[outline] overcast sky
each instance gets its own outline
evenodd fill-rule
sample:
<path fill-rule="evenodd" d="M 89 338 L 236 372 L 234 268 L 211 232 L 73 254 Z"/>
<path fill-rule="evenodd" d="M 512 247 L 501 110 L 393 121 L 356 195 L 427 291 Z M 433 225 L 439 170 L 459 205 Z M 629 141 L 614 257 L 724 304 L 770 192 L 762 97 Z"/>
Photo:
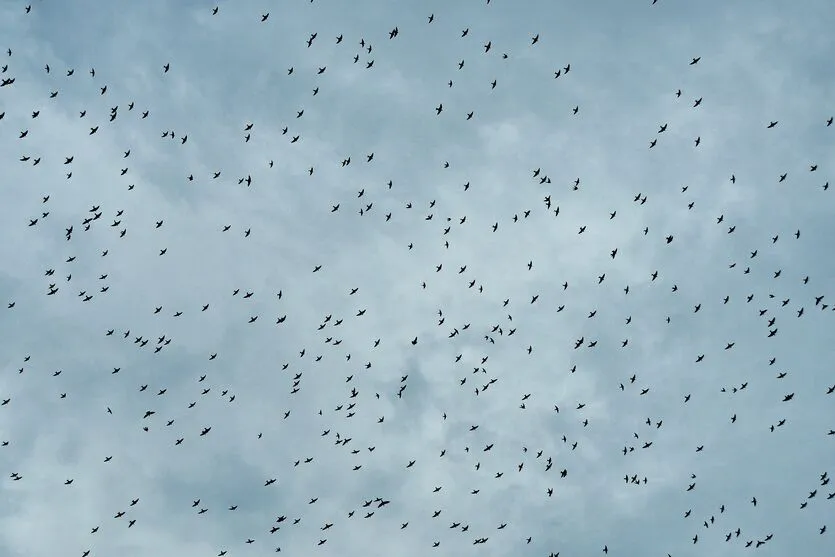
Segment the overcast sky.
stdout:
<path fill-rule="evenodd" d="M 422 557 L 426 555 L 547 556 L 728 556 L 756 550 L 759 556 L 835 555 L 835 456 L 833 314 L 833 150 L 835 9 L 825 0 L 792 4 L 775 0 L 594 2 L 312 0 L 220 2 L 148 2 L 18 0 L 0 3 L 0 92 L 0 442 L 0 556 L 214 556 L 301 555 Z"/>

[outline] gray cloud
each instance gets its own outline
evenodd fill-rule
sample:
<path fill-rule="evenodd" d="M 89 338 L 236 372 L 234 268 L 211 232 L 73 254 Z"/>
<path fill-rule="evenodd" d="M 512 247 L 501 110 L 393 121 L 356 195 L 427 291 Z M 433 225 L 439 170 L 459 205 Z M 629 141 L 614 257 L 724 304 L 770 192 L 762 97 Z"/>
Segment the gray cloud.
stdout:
<path fill-rule="evenodd" d="M 431 551 L 496 555 L 636 555 L 736 555 L 752 540 L 761 555 L 832 554 L 830 487 L 818 478 L 833 467 L 828 325 L 828 279 L 835 269 L 823 252 L 831 235 L 829 178 L 833 84 L 827 72 L 834 13 L 825 2 L 810 2 L 804 12 L 778 4 L 597 2 L 558 10 L 549 2 L 494 2 L 489 5 L 433 3 L 424 10 L 376 2 L 221 5 L 216 16 L 202 3 L 38 3 L 0 7 L 3 62 L 15 83 L 0 89 L 0 132 L 3 160 L 0 292 L 15 307 L 0 311 L 0 400 L 2 491 L 0 550 L 4 555 L 115 554 L 245 555 L 283 553 L 424 555 Z M 95 205 L 102 216 L 83 228 Z"/>

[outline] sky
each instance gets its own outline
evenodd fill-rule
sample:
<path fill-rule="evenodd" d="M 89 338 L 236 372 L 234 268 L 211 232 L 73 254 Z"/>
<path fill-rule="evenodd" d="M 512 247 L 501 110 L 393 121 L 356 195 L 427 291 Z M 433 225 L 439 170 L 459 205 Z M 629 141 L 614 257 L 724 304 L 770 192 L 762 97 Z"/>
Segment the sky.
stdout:
<path fill-rule="evenodd" d="M 802 7 L 775 0 L 596 2 L 478 0 L 407 2 L 312 0 L 203 2 L 14 0 L 0 5 L 0 102 L 0 556 L 268 555 L 411 556 L 648 556 L 835 555 L 835 433 L 832 321 L 833 165 L 835 77 L 830 70 L 835 12 L 829 1 L 809 0 Z"/>

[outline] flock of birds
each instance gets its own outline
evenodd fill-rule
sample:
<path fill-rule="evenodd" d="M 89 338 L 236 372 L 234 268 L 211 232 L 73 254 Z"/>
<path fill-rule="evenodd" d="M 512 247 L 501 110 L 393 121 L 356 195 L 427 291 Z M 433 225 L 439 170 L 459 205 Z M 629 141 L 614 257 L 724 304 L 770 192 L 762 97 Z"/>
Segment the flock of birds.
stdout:
<path fill-rule="evenodd" d="M 375 409 L 382 400 L 397 406 L 409 398 L 410 375 L 393 370 L 377 370 L 373 356 L 356 358 L 356 353 L 364 350 L 343 342 L 343 330 L 353 321 L 362 320 L 368 310 L 361 301 L 365 286 L 351 286 L 344 294 L 351 300 L 357 300 L 357 309 L 352 315 L 330 312 L 323 316 L 315 330 L 309 332 L 322 346 L 297 346 L 292 358 L 279 365 L 279 372 L 290 383 L 286 396 L 291 399 L 302 391 L 304 378 L 313 373 L 319 363 L 325 364 L 334 357 L 323 350 L 344 352 L 342 364 L 352 371 L 340 379 L 344 386 L 344 400 L 333 408 L 314 407 L 279 412 L 275 419 L 288 420 L 293 415 L 308 412 L 302 419 L 324 424 L 318 436 L 353 457 L 352 462 L 344 465 L 344 476 L 350 482 L 350 474 L 367 470 L 379 448 L 370 433 L 354 429 L 352 418 L 362 412 L 375 414 L 376 424 L 387 423 L 386 416 Z M 96 200 L 91 200 L 89 210 L 72 221 L 55 223 L 52 216 L 55 191 L 44 191 L 36 201 L 37 206 L 20 226 L 29 228 L 31 237 L 60 237 L 67 256 L 61 261 L 56 260 L 43 270 L 43 291 L 30 295 L 78 298 L 78 313 L 84 313 L 86 304 L 95 304 L 121 287 L 110 278 L 118 273 L 109 265 L 109 254 L 120 250 L 120 240 L 130 235 L 133 226 L 161 230 L 157 238 L 163 239 L 169 220 L 178 218 L 176 214 L 147 223 L 131 221 L 131 194 L 140 187 L 131 177 L 132 145 L 124 145 L 119 175 L 114 177 L 114 187 L 123 188 L 123 204 L 119 207 L 108 206 Z M 38 141 L 43 140 L 26 125 L 14 127 L 11 122 L 38 121 L 46 107 L 62 103 L 62 89 L 69 83 L 84 79 L 88 105 L 76 113 L 77 125 L 83 127 L 89 136 L 95 136 L 115 126 L 135 126 L 138 121 L 154 122 L 154 111 L 149 99 L 112 98 L 107 85 L 93 68 L 60 67 L 55 61 L 45 60 L 42 70 L 54 86 L 40 98 L 30 98 L 26 104 L 12 106 L 6 102 L 9 92 L 19 86 L 21 69 L 15 45 L 10 45 L 0 66 L 2 73 L 0 84 L 0 136 L 17 139 L 16 164 L 32 167 L 48 166 L 52 184 L 57 192 L 63 182 L 75 180 L 74 171 L 77 164 L 96 164 L 70 152 L 65 154 L 41 151 Z M 461 352 L 455 355 L 451 364 L 457 376 L 453 381 L 461 394 L 478 401 L 487 395 L 502 398 L 518 396 L 507 392 L 495 393 L 508 372 L 489 369 L 491 354 L 496 350 L 516 350 L 529 358 L 538 354 L 534 343 L 525 337 L 524 314 L 531 306 L 553 303 L 552 314 L 557 318 L 571 303 L 572 290 L 584 286 L 554 281 L 555 296 L 545 292 L 534 292 L 524 299 L 505 298 L 493 309 L 495 317 L 491 322 L 447 321 L 448 314 L 443 307 L 437 310 L 435 326 L 446 331 L 443 336 L 452 341 L 469 336 L 482 347 L 479 355 Z M 472 441 L 442 449 L 436 454 L 400 455 L 403 473 L 411 473 L 415 468 L 436 466 L 429 459 L 444 460 L 455 454 L 456 464 L 464 463 L 473 469 L 476 479 L 467 493 L 472 496 L 491 489 L 491 482 L 513 474 L 522 474 L 533 468 L 547 479 L 541 497 L 558 499 L 560 491 L 572 477 L 571 454 L 582 447 L 581 439 L 559 434 L 560 449 L 550 454 L 545 450 L 520 446 L 516 464 L 511 468 L 495 469 L 491 465 L 491 453 L 497 446 L 497 441 L 476 442 L 480 424 L 477 416 L 456 416 L 456 408 L 449 408 L 436 417 L 444 428 L 448 420 L 472 422 L 461 435 L 473 434 Z M 743 304 L 740 311 L 756 311 L 764 326 L 762 335 L 766 346 L 795 320 L 812 311 L 835 311 L 835 306 L 817 286 L 823 282 L 821 277 L 789 277 L 814 290 L 800 299 L 752 292 L 740 301 L 724 295 L 715 300 L 704 300 L 690 307 L 691 314 L 697 314 L 709 305 Z M 362 218 L 377 218 L 384 222 L 397 221 L 398 213 L 423 211 L 420 218 L 436 230 L 444 250 L 450 249 L 453 227 L 463 227 L 469 223 L 467 215 L 456 217 L 438 216 L 448 210 L 438 201 L 429 199 L 422 210 L 416 202 L 401 198 L 400 208 L 389 207 L 379 214 L 371 186 L 358 186 L 351 199 L 336 199 L 326 207 L 299 207 L 299 211 L 321 212 L 325 220 L 335 213 L 354 211 Z M 145 382 L 134 385 L 127 376 L 118 389 L 133 391 L 147 409 L 134 417 L 133 424 L 149 435 L 165 432 L 158 440 L 184 451 L 201 437 L 211 436 L 216 425 L 209 422 L 194 430 L 178 429 L 179 418 L 162 414 L 160 402 L 169 392 L 165 384 L 154 386 Z M 386 41 L 401 41 L 404 34 L 418 35 L 429 32 L 419 26 L 434 26 L 437 15 L 428 13 L 422 22 L 405 22 L 392 26 L 381 38 L 383 44 L 375 43 L 361 36 L 355 37 L 343 34 L 327 38 L 314 30 L 307 35 L 306 46 L 312 54 L 321 41 L 330 41 L 351 52 L 345 57 L 347 65 L 357 65 L 362 71 L 375 72 L 375 56 L 386 57 Z M 759 548 L 780 534 L 769 532 L 746 532 L 725 514 L 744 503 L 740 501 L 718 501 L 714 511 L 698 518 L 688 508 L 682 511 L 684 519 L 693 522 L 692 535 L 686 544 L 699 544 L 711 537 L 747 548 Z M 454 516 L 442 524 L 447 514 L 440 506 L 428 516 L 441 528 L 455 531 L 469 538 L 474 546 L 494 543 L 496 538 L 511 536 L 523 547 L 514 549 L 514 554 L 525 554 L 525 546 L 533 546 L 539 555 L 560 556 L 559 548 L 538 546 L 535 532 L 525 531 L 525 525 L 503 521 L 488 528 L 483 525 L 471 528 L 472 517 Z M 504 228 L 539 213 L 551 219 L 563 218 L 558 199 L 580 191 L 583 184 L 579 177 L 568 184 L 558 185 L 544 165 L 528 169 L 532 187 L 543 189 L 541 205 L 492 222 L 485 234 L 501 234 Z M 393 501 L 397 506 L 396 495 L 377 492 L 319 525 L 319 535 L 310 543 L 312 551 L 318 546 L 340 544 L 330 536 L 352 521 L 373 519 L 388 512 Z M 291 536 L 305 517 L 305 508 L 277 510 L 277 517 L 264 517 L 263 524 L 251 524 L 251 533 L 237 543 L 244 546 L 266 547 L 270 552 L 281 552 L 281 544 L 273 542 L 283 536 Z M 305 137 L 299 126 L 294 124 L 316 110 L 316 95 L 329 84 L 323 78 L 334 69 L 324 65 L 286 66 L 285 79 L 302 79 L 299 74 L 312 74 L 310 106 L 293 109 L 288 123 L 277 132 L 290 144 L 302 143 Z M 178 345 L 176 339 L 163 332 L 140 331 L 131 325 L 129 315 L 123 315 L 101 334 L 112 338 L 112 342 L 130 343 L 140 350 L 151 351 L 162 356 Z M 234 385 L 220 388 L 223 373 L 217 365 L 225 356 L 210 348 L 205 355 L 206 371 L 195 376 L 196 390 L 181 405 L 188 410 L 194 409 L 202 398 L 219 395 L 226 404 L 235 404 L 237 396 Z M 776 381 L 783 385 L 784 396 L 773 403 L 784 411 L 784 416 L 762 427 L 772 433 L 790 425 L 793 405 L 805 403 L 795 401 L 796 393 L 787 370 L 761 375 L 738 384 L 722 386 L 718 390 L 726 394 L 740 393 L 762 382 Z M 815 534 L 825 535 L 827 531 L 826 517 L 833 517 L 835 489 L 829 486 L 830 478 L 826 470 L 822 470 L 818 477 L 811 479 L 816 485 L 806 493 L 798 494 L 797 506 L 805 512 L 816 512 Z M 142 528 L 142 523 L 136 510 L 142 506 L 142 498 L 137 495 L 90 526 L 89 543 L 77 553 L 83 557 L 95 557 L 96 535 L 101 529 L 118 528 L 123 521 L 125 528 Z M 185 168 L 181 174 L 184 185 L 226 180 L 247 195 L 261 185 L 262 170 L 277 171 L 279 166 L 275 160 L 263 160 L 263 168 L 232 177 L 220 167 L 206 175 Z M 7 412 L 15 412 L 15 406 L 28 404 L 16 396 L 15 381 L 25 381 L 30 374 L 39 372 L 38 354 L 18 354 L 19 363 L 14 370 L 6 369 L 6 390 L 0 394 L 0 424 L 9 421 Z M 618 459 L 652 449 L 665 442 L 662 433 L 666 418 L 659 415 L 642 420 L 643 433 L 635 432 L 619 444 Z M 562 348 L 568 352 L 598 349 L 627 350 L 632 339 L 629 332 L 634 316 L 625 314 L 622 321 L 626 331 L 622 339 L 611 342 L 598 339 L 594 329 L 587 326 Z M 426 270 L 427 278 L 416 281 L 414 296 L 426 295 L 433 274 L 449 273 L 466 277 L 466 289 L 473 294 L 485 292 L 487 279 L 474 277 L 464 260 L 453 266 L 439 262 Z M 196 328 L 200 315 L 214 310 L 217 299 L 207 299 L 196 307 L 170 308 L 158 303 L 149 303 L 148 312 L 160 319 L 191 320 Z M 557 420 L 568 414 L 583 428 L 593 429 L 596 423 L 583 412 L 588 401 L 578 400 L 547 401 L 548 411 Z M 612 390 L 636 395 L 636 404 L 653 396 L 653 386 L 645 383 L 639 371 L 621 374 L 612 384 Z M 27 470 L 14 467 L 15 459 L 12 455 L 17 440 L 13 432 L 4 428 L 0 460 L 11 482 L 27 482 Z M 763 247 L 752 247 L 745 260 L 730 262 L 730 271 L 746 275 L 767 273 L 776 281 L 784 274 L 782 269 L 764 270 L 755 264 Z M 276 315 L 252 313 L 245 322 L 250 326 L 276 327 L 280 331 L 293 327 L 293 317 L 280 309 Z M 427 335 L 415 334 L 406 339 L 380 337 L 368 339 L 371 353 L 383 344 L 402 344 L 401 350 L 407 351 L 427 342 Z M 450 114 L 449 104 L 440 99 L 433 107 L 425 107 L 426 118 L 459 118 L 468 121 L 478 117 L 475 109 L 459 114 Z M 343 168 L 360 163 L 371 165 L 377 160 L 373 151 L 345 155 L 338 161 L 321 161 L 321 166 L 331 165 Z M 187 145 L 191 135 L 156 121 L 160 128 L 153 139 Z M 649 194 L 635 191 L 630 195 L 631 205 L 607 212 L 605 219 L 612 220 L 631 210 L 640 210 L 649 200 Z M 637 234 L 664 247 L 676 244 L 676 236 L 644 226 Z M 366 377 L 372 371 L 384 374 L 398 385 L 390 392 L 373 392 Z M 485 36 L 481 49 L 483 56 L 496 56 L 505 63 L 511 63 L 513 55 Z M 200 494 L 182 503 L 183 507 L 199 515 L 219 511 Z M 76 248 L 78 235 L 98 234 L 107 241 L 100 249 L 83 251 Z M 669 94 L 699 110 L 707 94 L 686 92 L 674 87 Z M 14 322 L 14 312 L 26 312 L 33 299 L 20 298 L 6 300 L 6 323 Z M 628 486 L 644 486 L 653 481 L 651 475 L 630 469 L 620 479 Z M 240 128 L 240 141 L 245 144 L 257 140 L 258 122 L 246 122 Z M 340 459 L 344 457 L 324 455 L 292 458 L 291 470 L 331 458 Z M 230 223 L 219 223 L 216 234 L 239 234 L 245 239 L 258 233 L 250 227 L 235 231 Z M 575 74 L 571 63 L 566 61 L 553 70 L 553 80 L 571 80 Z M 773 245 L 779 242 L 799 242 L 803 236 L 801 229 L 795 229 L 784 239 L 783 234 L 775 233 L 766 244 Z M 522 392 L 513 403 L 522 411 L 536 403 L 537 392 Z M 723 213 L 708 217 L 727 234 L 735 234 L 737 225 L 727 220 Z M 74 277 L 78 265 L 89 266 L 98 280 L 81 284 Z M 670 123 L 664 122 L 648 142 L 648 149 L 655 149 L 663 142 Z M 236 288 L 231 292 L 218 292 L 216 296 L 230 296 L 250 301 L 257 293 L 245 288 Z M 616 541 L 601 534 L 600 553 L 619 555 Z M 696 56 L 682 62 L 682 71 L 695 71 L 711 61 Z M 159 64 L 159 78 L 165 79 L 178 71 L 176 60 Z M 699 489 L 698 475 L 693 473 L 681 481 L 684 494 Z M 280 486 L 294 481 L 289 475 L 264 478 L 262 487 Z M 835 402 L 835 384 L 824 386 L 819 393 L 804 393 L 805 397 L 830 396 L 829 403 Z M 247 500 L 227 501 L 222 506 L 224 512 L 234 513 L 246 508 Z M 602 270 L 587 279 L 590 285 L 608 287 L 607 272 Z M 266 11 L 252 17 L 254 25 L 269 25 L 277 17 Z M 759 499 L 768 498 L 768 486 L 763 486 L 762 492 L 752 493 L 745 504 L 756 507 Z M 445 547 L 439 533 L 424 542 L 426 551 Z M 217 548 L 217 556 L 244 554 L 234 542 L 226 547 Z M 280 308 L 290 294 L 278 288 L 271 294 L 273 304 Z M 693 363 L 708 365 L 715 353 L 693 353 Z M 661 282 L 663 271 L 656 269 L 648 270 L 647 282 L 651 285 Z M 309 273 L 316 275 L 328 273 L 328 262 L 323 260 L 310 268 Z M 469 27 L 461 29 L 459 38 L 463 41 L 475 41 L 475 23 L 472 32 Z M 393 178 L 380 187 L 387 195 L 395 195 L 397 180 Z M 742 402 L 740 408 L 726 416 L 727 424 L 735 424 L 745 408 Z M 626 257 L 617 246 L 606 251 L 611 262 Z M 776 369 L 777 357 L 770 356 L 760 363 L 765 371 Z M 594 323 L 599 310 L 593 307 L 582 310 L 588 323 Z M 451 65 L 451 73 L 464 71 L 468 60 L 461 58 Z M 121 412 L 120 408 L 105 406 L 101 411 L 103 420 Z M 737 341 L 730 339 L 716 349 L 719 353 L 734 350 Z M 131 375 L 117 362 L 108 372 L 114 376 Z M 451 490 L 454 486 L 433 485 L 424 487 L 433 494 Z M 540 34 L 532 33 L 527 41 L 527 48 L 539 48 Z M 411 522 L 423 518 L 403 516 L 399 522 L 401 530 L 408 530 Z M 164 242 L 155 248 L 158 258 L 172 257 Z M 571 117 L 582 117 L 581 105 L 576 104 L 565 109 Z M 694 404 L 692 393 L 683 392 L 678 395 L 682 405 Z M 64 478 L 60 481 L 69 489 L 84 489 L 72 478 Z M 780 126 L 779 120 L 767 120 L 763 126 L 763 134 Z M 626 284 L 615 286 L 625 296 L 640 286 Z M 833 124 L 833 116 L 821 115 L 820 126 L 825 129 Z M 696 441 L 693 452 L 711 451 L 708 443 Z M 225 10 L 216 7 L 208 9 L 212 17 L 223 18 Z M 484 86 L 491 91 L 503 85 L 497 77 Z M 101 455 L 104 464 L 118 461 L 119 454 Z M 820 435 L 835 441 L 835 429 L 824 429 Z M 307 176 L 315 178 L 318 168 L 314 165 L 303 169 Z M 306 502 L 308 507 L 316 506 L 320 496 L 312 494 Z M 450 78 L 444 85 L 444 90 L 457 87 L 456 79 Z M 265 437 L 263 432 L 240 432 L 241 436 Z M 788 180 L 789 171 L 774 177 L 778 183 Z M 468 181 L 460 186 L 465 195 L 472 195 Z M 819 172 L 817 163 L 811 162 L 806 170 L 812 173 Z M 658 549 L 659 554 L 676 555 L 675 549 Z M 577 227 L 576 235 L 584 235 L 589 224 Z M 418 240 L 402 246 L 403 250 L 414 250 Z M 583 371 L 575 364 L 566 372 L 573 374 Z M 738 179 L 732 170 L 727 179 L 734 185 Z M 54 369 L 51 375 L 58 380 L 64 370 Z M 693 146 L 698 148 L 702 141 L 699 135 L 693 138 Z M 523 273 L 535 267 L 534 261 L 529 259 Z M 619 478 L 618 465 L 612 465 L 610 473 Z M 72 397 L 72 393 L 61 391 L 58 398 Z M 676 284 L 666 286 L 675 294 L 679 289 Z M 719 528 L 721 523 L 721 535 L 714 536 L 714 527 Z M 441 161 L 443 168 L 450 168 L 451 161 Z M 693 211 L 695 203 L 689 200 L 686 208 Z M 31 6 L 25 6 L 25 14 L 35 12 Z M 681 194 L 688 194 L 688 186 L 681 186 Z M 334 276 L 332 281 L 342 283 L 341 277 Z M 554 303 L 555 297 L 565 294 L 558 303 Z M 672 317 L 666 316 L 665 323 L 670 325 Z M 824 191 L 829 188 L 826 181 L 821 187 Z M 143 122 L 142 134 L 149 129 Z M 390 312 L 397 312 L 397 308 L 385 308 Z M 752 310 L 756 301 L 761 306 Z M 805 510 L 814 507 L 819 511 Z"/>

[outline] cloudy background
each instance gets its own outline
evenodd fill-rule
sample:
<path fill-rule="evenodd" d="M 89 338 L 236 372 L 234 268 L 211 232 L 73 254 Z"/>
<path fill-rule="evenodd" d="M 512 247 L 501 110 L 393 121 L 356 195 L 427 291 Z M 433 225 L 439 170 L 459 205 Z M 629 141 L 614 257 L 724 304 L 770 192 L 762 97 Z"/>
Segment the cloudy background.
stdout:
<path fill-rule="evenodd" d="M 0 555 L 247 555 L 428 555 L 597 555 L 738 555 L 760 543 L 758 555 L 834 555 L 835 503 L 820 474 L 835 473 L 832 349 L 832 191 L 822 188 L 831 177 L 835 83 L 831 69 L 835 10 L 824 0 L 795 5 L 775 1 L 633 2 L 610 0 L 556 6 L 548 1 L 358 2 L 221 2 L 216 16 L 205 2 L 112 2 L 35 0 L 0 4 L 3 78 L 15 82 L 0 89 L 0 299 L 0 400 L 0 497 Z"/>

